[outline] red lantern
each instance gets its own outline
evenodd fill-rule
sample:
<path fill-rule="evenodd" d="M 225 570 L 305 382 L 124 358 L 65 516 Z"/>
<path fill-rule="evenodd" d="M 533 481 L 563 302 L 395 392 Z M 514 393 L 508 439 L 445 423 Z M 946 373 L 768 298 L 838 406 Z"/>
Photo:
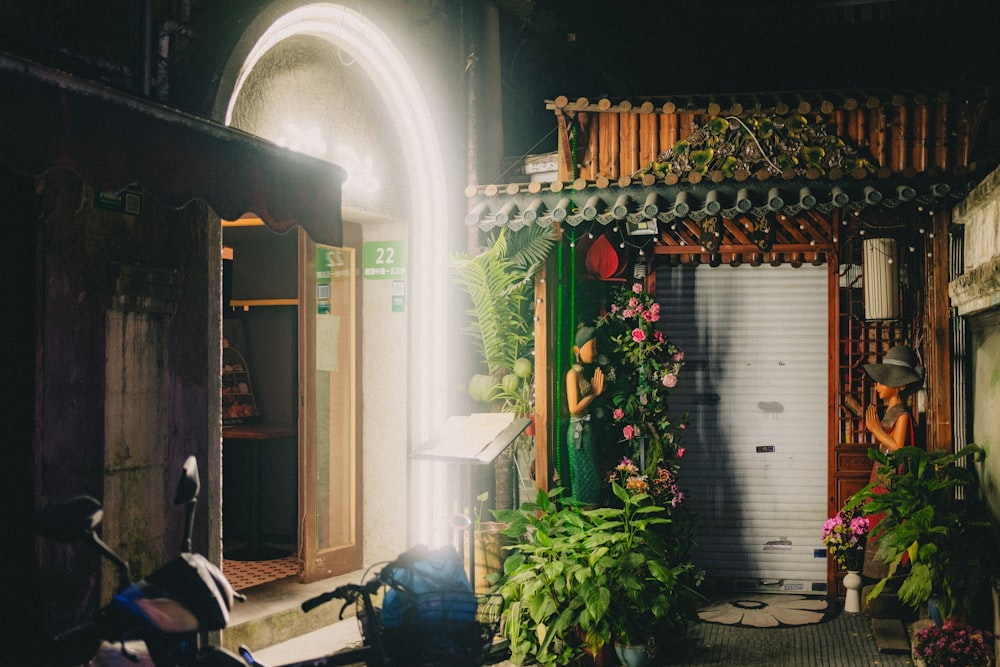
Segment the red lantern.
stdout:
<path fill-rule="evenodd" d="M 609 241 L 605 235 L 600 235 L 591 245 L 586 254 L 585 263 L 587 274 L 599 280 L 621 280 L 620 275 L 625 267 L 622 263 L 618 253 Z"/>

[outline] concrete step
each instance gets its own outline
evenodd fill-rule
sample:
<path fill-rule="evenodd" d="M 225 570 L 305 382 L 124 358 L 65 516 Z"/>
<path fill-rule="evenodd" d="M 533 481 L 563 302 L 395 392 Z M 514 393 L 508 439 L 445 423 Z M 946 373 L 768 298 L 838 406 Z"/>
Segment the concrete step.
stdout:
<path fill-rule="evenodd" d="M 361 635 L 359 627 L 355 619 L 351 618 L 267 647 L 252 651 L 254 659 L 261 664 L 270 666 L 291 664 L 320 658 L 361 642 Z"/>
<path fill-rule="evenodd" d="M 895 591 L 899 588 L 892 589 L 888 586 L 875 598 L 868 602 L 868 596 L 874 586 L 869 585 L 862 588 L 861 595 L 863 610 L 868 616 L 874 619 L 896 619 L 902 621 L 912 621 L 916 616 L 916 611 L 900 600 Z"/>
<path fill-rule="evenodd" d="M 260 649 L 276 645 L 330 626 L 340 621 L 342 602 L 332 601 L 316 608 L 308 613 L 302 612 L 300 606 L 303 601 L 329 591 L 344 583 L 359 583 L 364 575 L 363 570 L 308 584 L 299 583 L 296 577 L 270 582 L 241 591 L 247 598 L 246 602 L 236 604 L 231 613 L 228 626 L 221 634 L 221 646 L 235 652 L 241 644 L 256 652 Z M 344 611 L 345 623 L 354 623 L 354 605 L 349 605 Z"/>

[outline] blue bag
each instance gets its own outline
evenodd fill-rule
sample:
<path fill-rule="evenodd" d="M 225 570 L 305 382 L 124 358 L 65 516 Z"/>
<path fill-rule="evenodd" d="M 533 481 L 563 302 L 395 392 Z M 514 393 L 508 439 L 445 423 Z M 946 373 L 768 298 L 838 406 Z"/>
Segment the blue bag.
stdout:
<path fill-rule="evenodd" d="M 433 550 L 419 544 L 401 555 L 382 570 L 380 577 L 389 587 L 385 595 L 381 612 L 381 621 L 384 628 L 395 628 L 405 625 L 415 627 L 437 627 L 443 622 L 472 622 L 476 620 L 477 600 L 464 568 L 462 560 L 455 548 L 449 545 Z"/>

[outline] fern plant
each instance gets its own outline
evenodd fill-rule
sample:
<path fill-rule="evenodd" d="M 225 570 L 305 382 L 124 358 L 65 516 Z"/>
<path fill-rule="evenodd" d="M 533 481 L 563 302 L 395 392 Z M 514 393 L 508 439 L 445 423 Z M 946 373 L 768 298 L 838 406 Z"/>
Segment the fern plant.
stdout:
<path fill-rule="evenodd" d="M 527 360 L 533 345 L 533 278 L 558 240 L 558 234 L 552 229 L 530 224 L 515 233 L 503 227 L 485 251 L 477 255 L 462 253 L 451 256 L 451 269 L 471 299 L 470 319 L 466 330 L 475 340 L 487 372 L 473 377 L 470 383 L 470 392 L 475 400 L 497 404 L 503 409 L 524 417 L 532 411 L 530 384 L 531 366 Z"/>

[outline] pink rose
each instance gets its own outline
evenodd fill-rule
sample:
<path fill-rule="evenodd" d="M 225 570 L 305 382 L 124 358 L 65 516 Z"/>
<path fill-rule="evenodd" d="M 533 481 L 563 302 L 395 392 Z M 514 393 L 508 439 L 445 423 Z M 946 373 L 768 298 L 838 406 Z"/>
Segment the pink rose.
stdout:
<path fill-rule="evenodd" d="M 643 342 L 645 340 L 646 336 L 645 332 L 641 328 L 637 328 L 632 330 L 632 338 L 634 342 L 639 343 Z"/>
<path fill-rule="evenodd" d="M 678 350 L 673 356 L 672 358 L 674 362 L 681 362 L 684 358 L 684 354 L 683 350 Z"/>
<path fill-rule="evenodd" d="M 677 450 L 677 458 L 683 458 L 683 457 L 685 453 L 686 449 L 682 447 Z"/>
<path fill-rule="evenodd" d="M 623 435 L 625 439 L 629 440 L 633 438 L 634 434 L 634 429 L 632 425 L 626 425 L 623 429 Z"/>
<path fill-rule="evenodd" d="M 613 414 L 615 420 L 619 420 L 623 418 L 624 414 L 623 410 L 620 408 L 616 408 L 613 413 Z"/>
<path fill-rule="evenodd" d="M 665 342 L 665 337 L 663 333 L 659 331 L 655 331 L 653 335 L 654 339 L 657 343 L 661 343 Z"/>
<path fill-rule="evenodd" d="M 636 313 L 631 309 L 624 309 L 622 313 L 622 317 L 628 319 L 626 318 L 630 318 Z"/>
<path fill-rule="evenodd" d="M 632 291 L 637 294 L 641 293 L 642 292 L 642 288 L 641 284 L 637 283 L 634 283 L 632 287 Z"/>
<path fill-rule="evenodd" d="M 676 386 L 677 382 L 677 378 L 676 374 L 670 373 L 663 377 L 662 384 L 666 387 L 671 388 Z"/>
<path fill-rule="evenodd" d="M 611 307 L 611 312 L 612 314 L 617 313 L 620 309 L 620 307 L 616 304 L 612 304 Z"/>
<path fill-rule="evenodd" d="M 629 299 L 628 305 L 630 309 L 636 309 L 639 304 L 637 298 L 633 297 Z"/>
<path fill-rule="evenodd" d="M 655 322 L 659 320 L 659 315 L 651 309 L 643 312 L 642 315 L 645 320 L 649 322 Z"/>

